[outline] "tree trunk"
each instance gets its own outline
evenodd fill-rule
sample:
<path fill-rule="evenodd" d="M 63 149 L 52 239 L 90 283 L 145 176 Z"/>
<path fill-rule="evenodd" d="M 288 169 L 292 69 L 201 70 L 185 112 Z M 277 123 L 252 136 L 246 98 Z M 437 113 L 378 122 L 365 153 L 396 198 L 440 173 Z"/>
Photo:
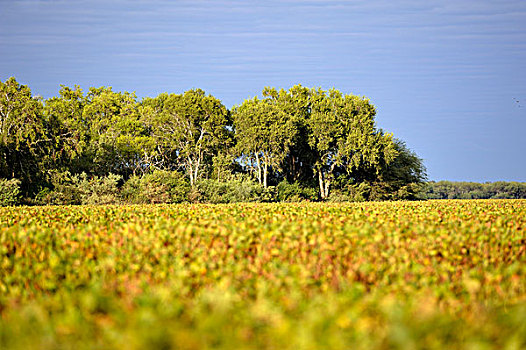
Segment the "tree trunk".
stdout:
<path fill-rule="evenodd" d="M 188 171 L 190 179 L 190 184 L 193 189 L 194 186 L 194 176 L 193 165 L 192 161 L 190 157 L 188 157 L 187 160 Z"/>
<path fill-rule="evenodd" d="M 269 163 L 265 162 L 264 167 L 264 172 L 263 176 L 264 182 L 264 188 L 267 188 L 267 184 L 268 170 L 268 164 Z"/>
<path fill-rule="evenodd" d="M 200 156 L 198 160 L 197 158 L 196 167 L 195 165 L 194 180 L 194 184 L 197 180 L 198 176 L 198 172 L 200 164 Z"/>
<path fill-rule="evenodd" d="M 261 165 L 259 157 L 259 155 L 256 151 L 256 156 L 257 174 L 258 181 L 261 185 L 262 183 L 262 172 Z"/>
<path fill-rule="evenodd" d="M 320 195 L 322 200 L 326 199 L 326 195 L 325 191 L 326 187 L 324 183 L 324 178 L 323 173 L 321 169 L 319 169 L 318 172 L 319 185 L 320 191 Z"/>
<path fill-rule="evenodd" d="M 329 194 L 329 192 L 331 180 L 329 176 L 327 176 L 325 180 L 325 198 L 328 198 Z"/>

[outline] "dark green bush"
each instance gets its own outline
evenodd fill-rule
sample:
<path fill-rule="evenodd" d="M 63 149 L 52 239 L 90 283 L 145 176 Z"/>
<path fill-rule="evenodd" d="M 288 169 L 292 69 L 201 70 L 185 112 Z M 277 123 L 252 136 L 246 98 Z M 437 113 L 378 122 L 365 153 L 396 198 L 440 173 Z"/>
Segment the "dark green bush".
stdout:
<path fill-rule="evenodd" d="M 228 180 L 219 182 L 219 181 L 207 179 L 200 181 L 197 186 L 198 195 L 196 199 L 201 202 L 216 203 L 251 202 L 269 202 L 275 200 L 275 187 L 269 187 L 266 189 L 261 185 L 246 177 L 242 176 L 236 176 Z"/>
<path fill-rule="evenodd" d="M 392 198 L 394 200 L 426 200 L 425 192 L 427 188 L 426 184 L 422 183 L 409 183 L 399 188 L 394 194 Z"/>
<path fill-rule="evenodd" d="M 75 182 L 74 177 L 68 170 L 64 172 L 56 172 L 51 175 L 51 187 L 45 187 L 38 193 L 35 199 L 35 203 L 41 205 L 78 205 L 82 203 L 81 196 L 81 190 Z"/>
<path fill-rule="evenodd" d="M 9 206 L 17 204 L 19 199 L 20 191 L 20 187 L 21 181 L 17 179 L 9 179 L 11 180 L 4 179 L 0 179 L 0 206 Z"/>
<path fill-rule="evenodd" d="M 93 205 L 114 204 L 119 201 L 119 191 L 118 184 L 122 177 L 123 176 L 112 174 L 102 177 L 95 176 L 89 179 L 84 172 L 79 176 L 75 176 L 74 180 L 80 190 L 82 204 Z"/>
<path fill-rule="evenodd" d="M 42 205 L 74 205 L 81 204 L 92 205 L 113 204 L 118 202 L 119 198 L 118 182 L 123 178 L 119 175 L 111 174 L 107 176 L 101 177 L 94 176 L 90 177 L 85 173 L 72 175 L 67 171 L 53 174 L 51 178 L 52 188 L 43 188 L 36 197 L 35 202 Z"/>
<path fill-rule="evenodd" d="M 299 182 L 290 183 L 284 180 L 278 184 L 277 189 L 277 195 L 278 201 L 285 202 L 297 202 L 306 200 L 313 201 L 318 200 L 318 190 L 315 188 L 306 187 L 302 186 Z"/>
<path fill-rule="evenodd" d="M 349 196 L 352 201 L 361 202 L 369 200 L 378 200 L 378 188 L 374 189 L 369 183 L 365 182 L 360 182 L 362 183 L 355 184 L 349 187 Z"/>
<path fill-rule="evenodd" d="M 180 203 L 188 200 L 188 195 L 190 190 L 190 186 L 184 175 L 176 171 L 165 171 L 157 170 L 152 173 L 146 174 L 141 177 L 137 176 L 131 177 L 124 185 L 121 192 L 121 196 L 125 202 L 134 204 L 175 203 Z"/>

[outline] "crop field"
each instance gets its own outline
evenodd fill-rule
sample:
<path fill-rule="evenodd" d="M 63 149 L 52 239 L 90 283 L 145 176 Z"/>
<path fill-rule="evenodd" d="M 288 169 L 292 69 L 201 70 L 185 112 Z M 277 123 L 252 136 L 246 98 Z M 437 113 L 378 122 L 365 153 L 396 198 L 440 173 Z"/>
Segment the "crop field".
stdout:
<path fill-rule="evenodd" d="M 10 207 L 0 208 L 0 349 L 396 349 L 526 349 L 526 200 L 498 200 L 401 202 L 198 205 Z"/>

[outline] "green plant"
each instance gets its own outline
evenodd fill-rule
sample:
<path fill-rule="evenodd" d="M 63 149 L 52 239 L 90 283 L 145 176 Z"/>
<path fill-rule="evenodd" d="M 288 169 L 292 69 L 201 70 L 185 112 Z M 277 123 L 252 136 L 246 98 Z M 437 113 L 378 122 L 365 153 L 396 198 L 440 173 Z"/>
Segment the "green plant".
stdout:
<path fill-rule="evenodd" d="M 19 199 L 20 191 L 20 186 L 21 182 L 17 179 L 9 179 L 11 180 L 4 179 L 0 179 L 0 206 L 9 206 L 17 204 Z"/>
<path fill-rule="evenodd" d="M 122 177 L 111 173 L 107 176 L 101 177 L 94 176 L 90 177 L 85 173 L 73 175 L 67 171 L 65 172 L 59 172 L 52 174 L 51 180 L 52 188 L 43 188 L 37 195 L 34 202 L 41 205 L 76 205 L 81 204 L 90 205 L 113 204 L 117 203 L 119 199 L 119 191 L 118 184 Z"/>
<path fill-rule="evenodd" d="M 62 172 L 55 172 L 51 174 L 51 188 L 47 187 L 42 188 L 35 198 L 34 203 L 41 205 L 78 205 L 82 203 L 81 196 L 81 191 L 77 184 L 74 182 L 72 174 L 68 171 Z"/>
<path fill-rule="evenodd" d="M 279 201 L 284 202 L 297 202 L 306 200 L 310 201 L 314 201 L 318 199 L 318 194 L 317 189 L 308 187 L 304 187 L 298 182 L 290 183 L 284 180 L 278 184 L 277 189 L 277 197 Z"/>
<path fill-rule="evenodd" d="M 107 176 L 101 177 L 94 176 L 90 178 L 84 173 L 72 177 L 72 181 L 80 191 L 81 204 L 91 205 L 114 204 L 118 202 L 118 192 L 119 194 L 118 184 L 122 177 L 123 176 L 112 174 L 111 173 Z"/>
<path fill-rule="evenodd" d="M 197 186 L 200 201 L 204 202 L 215 203 L 255 202 L 260 202 L 264 201 L 268 202 L 273 201 L 275 197 L 274 193 L 274 189 L 270 187 L 266 189 L 261 185 L 253 181 L 246 177 L 241 176 L 237 176 L 225 181 L 219 181 L 208 179 L 201 180 Z"/>
<path fill-rule="evenodd" d="M 152 173 L 146 174 L 141 177 L 135 176 L 130 178 L 122 187 L 121 195 L 125 202 L 137 204 L 172 203 L 180 203 L 188 200 L 188 194 L 190 189 L 190 185 L 182 173 L 175 171 L 165 171 L 157 170 Z"/>

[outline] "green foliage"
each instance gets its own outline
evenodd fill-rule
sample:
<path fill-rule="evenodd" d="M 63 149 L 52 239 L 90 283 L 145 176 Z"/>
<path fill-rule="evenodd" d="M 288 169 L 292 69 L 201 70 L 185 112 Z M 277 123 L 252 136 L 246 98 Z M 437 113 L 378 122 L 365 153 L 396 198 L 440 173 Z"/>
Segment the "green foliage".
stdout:
<path fill-rule="evenodd" d="M 204 91 L 197 89 L 188 91 L 181 95 L 173 94 L 162 94 L 155 98 L 143 100 L 143 118 L 152 132 L 153 139 L 161 153 L 167 161 L 174 162 L 184 168 L 192 187 L 201 178 L 208 159 L 230 144 L 232 136 L 228 128 L 231 124 L 229 112 L 223 104 L 216 98 L 210 95 L 205 95 Z"/>
<path fill-rule="evenodd" d="M 285 179 L 277 185 L 277 197 L 278 201 L 283 202 L 291 202 L 310 201 L 314 201 L 318 200 L 318 193 L 317 189 L 309 187 L 304 187 L 300 182 L 288 183 Z"/>
<path fill-rule="evenodd" d="M 114 194 L 88 200 L 83 190 L 76 188 L 84 183 L 72 184 L 57 178 L 58 174 L 85 174 L 90 179 L 97 175 L 99 180 L 115 174 L 125 179 L 135 178 L 128 185 L 127 192 L 143 192 L 144 199 L 137 197 L 132 202 L 178 202 L 183 200 L 164 193 L 162 179 L 137 179 L 157 171 L 182 171 L 193 189 L 188 194 L 191 201 L 208 197 L 195 187 L 201 179 L 215 179 L 225 186 L 205 185 L 216 192 L 230 192 L 228 180 L 232 175 L 249 173 L 265 188 L 275 186 L 284 179 L 291 184 L 298 183 L 300 188 L 311 188 L 313 180 L 318 182 L 319 198 L 326 200 L 332 189 L 337 190 L 339 201 L 345 197 L 354 198 L 349 189 L 339 188 L 335 182 L 343 176 L 353 184 L 366 183 L 372 187 L 368 199 L 416 199 L 421 197 L 419 186 L 425 178 L 425 170 L 420 159 L 401 142 L 377 128 L 374 119 L 377 110 L 366 98 L 342 93 L 334 88 L 328 91 L 296 85 L 287 90 L 265 87 L 260 98 L 247 99 L 230 113 L 221 101 L 197 88 L 180 94 L 165 93 L 138 101 L 134 93 L 113 91 L 111 87 L 90 88 L 85 94 L 78 85 L 73 88 L 62 86 L 58 96 L 43 101 L 32 96 L 29 88 L 10 78 L 5 82 L 0 82 L 0 178 L 20 178 L 24 201 L 41 190 L 35 202 L 60 203 L 106 202 Z M 273 200 L 274 188 L 263 193 L 264 200 Z M 245 195 L 233 195 L 235 202 Z M 211 194 L 215 201 L 219 201 L 217 194 Z M 499 192 L 494 196 L 506 196 Z"/>
<path fill-rule="evenodd" d="M 37 204 L 46 205 L 73 205 L 77 204 L 92 205 L 115 204 L 119 202 L 119 190 L 118 185 L 122 178 L 120 175 L 110 174 L 102 177 L 94 176 L 89 177 L 85 172 L 77 175 L 72 175 L 66 171 L 53 174 L 51 181 L 53 188 L 45 188 L 37 195 L 35 200 Z"/>
<path fill-rule="evenodd" d="M 190 189 L 189 184 L 185 177 L 179 171 L 164 171 L 158 170 L 151 173 L 142 175 L 141 177 L 137 176 L 132 177 L 122 186 L 121 196 L 125 202 L 135 204 L 173 203 L 187 202 Z"/>
<path fill-rule="evenodd" d="M 275 171 L 289 171 L 282 176 L 294 182 L 300 180 L 308 182 L 309 176 L 316 175 L 319 183 L 320 197 L 325 200 L 329 194 L 331 184 L 339 173 L 356 179 L 357 175 L 365 173 L 371 178 L 376 178 L 382 169 L 387 167 L 396 157 L 398 152 L 391 136 L 377 129 L 374 121 L 375 109 L 367 99 L 351 95 L 344 95 L 337 90 L 308 89 L 298 85 L 286 91 L 266 87 L 263 92 L 264 100 L 255 99 L 247 100 L 240 106 L 234 109 L 234 121 L 237 145 L 245 167 L 257 175 L 258 182 L 266 184 L 268 169 Z"/>
<path fill-rule="evenodd" d="M 281 170 L 281 166 L 288 152 L 296 133 L 292 119 L 270 99 L 260 100 L 257 97 L 249 100 L 245 100 L 242 105 L 235 108 L 233 112 L 236 143 L 237 149 L 242 158 L 243 163 L 255 176 L 260 184 L 267 188 L 269 172 L 273 169 L 277 171 Z"/>
<path fill-rule="evenodd" d="M 78 178 L 74 176 L 68 171 L 62 172 L 53 172 L 50 177 L 51 187 L 45 187 L 35 196 L 35 203 L 41 205 L 77 205 L 82 204 L 81 194 L 81 190 L 78 185 Z"/>
<path fill-rule="evenodd" d="M 0 178 L 17 178 L 21 180 L 21 188 L 25 195 L 29 194 L 43 177 L 45 164 L 49 163 L 51 141 L 49 137 L 47 121 L 41 116 L 42 106 L 40 99 L 33 97 L 29 86 L 21 85 L 12 77 L 4 82 L 0 82 Z"/>
<path fill-rule="evenodd" d="M 391 135 L 376 129 L 374 118 L 376 111 L 374 107 L 367 99 L 351 95 L 342 95 L 338 90 L 332 89 L 328 92 L 318 90 L 313 93 L 313 98 L 312 114 L 308 121 L 309 131 L 309 145 L 316 151 L 317 157 L 315 165 L 319 181 L 321 198 L 325 199 L 329 194 L 330 186 L 334 178 L 334 174 L 337 167 L 341 168 L 347 173 L 352 175 L 353 171 L 360 169 L 365 169 L 372 174 L 377 174 L 381 168 L 391 163 L 395 158 L 397 154 Z"/>
<path fill-rule="evenodd" d="M 425 195 L 425 191 L 427 188 L 425 183 L 411 183 L 398 187 L 394 187 L 392 184 L 384 182 L 375 182 L 371 183 L 367 181 L 362 181 L 364 182 L 351 183 L 341 186 L 336 186 L 327 199 L 332 202 L 344 202 L 348 201 L 355 202 L 373 201 L 398 200 L 422 200 L 426 199 Z"/>
<path fill-rule="evenodd" d="M 370 183 L 371 189 L 367 197 L 368 200 L 420 200 L 426 198 L 425 193 L 426 190 L 425 181 L 427 177 L 425 168 L 422 160 L 414 152 L 409 149 L 403 141 L 395 139 L 394 144 L 396 155 L 394 159 L 388 164 L 384 164 L 378 173 L 375 175 L 365 171 L 355 173 L 357 182 L 366 182 Z"/>
<path fill-rule="evenodd" d="M 147 134 L 146 125 L 141 121 L 138 111 L 138 107 L 135 94 L 124 92 L 113 92 L 111 88 L 103 87 L 99 88 L 90 88 L 87 97 L 88 102 L 84 108 L 82 116 L 89 126 L 89 147 L 87 151 L 89 155 L 93 160 L 95 168 L 91 171 L 100 175 L 104 175 L 110 172 L 126 175 L 140 171 L 145 165 L 144 153 L 148 153 L 153 146 L 151 140 Z"/>
<path fill-rule="evenodd" d="M 526 183 L 514 182 L 502 182 L 484 183 L 443 181 L 435 182 L 432 181 L 428 183 L 426 188 L 425 197 L 429 199 L 522 199 L 526 199 Z"/>
<path fill-rule="evenodd" d="M 122 180 L 122 176 L 114 174 L 110 174 L 102 177 L 94 176 L 90 178 L 84 173 L 81 174 L 72 178 L 73 180 L 80 190 L 81 204 L 90 205 L 114 204 L 118 202 L 119 194 L 118 183 Z"/>
<path fill-rule="evenodd" d="M 244 176 L 237 176 L 224 181 L 219 182 L 219 181 L 208 179 L 201 180 L 197 185 L 198 194 L 194 194 L 194 201 L 210 203 L 225 203 L 248 202 L 267 202 L 274 201 L 276 195 L 274 187 L 270 186 L 266 188 L 250 179 Z"/>
<path fill-rule="evenodd" d="M 90 128 L 90 124 L 83 115 L 83 110 L 87 103 L 86 99 L 81 88 L 77 86 L 73 89 L 62 85 L 59 93 L 59 97 L 53 97 L 45 101 L 44 110 L 44 114 L 49 122 L 50 126 L 50 134 L 53 140 L 54 147 L 52 148 L 54 164 L 49 167 L 55 172 L 65 168 L 74 173 L 79 173 L 83 171 L 89 171 L 93 166 L 93 160 L 88 157 L 87 149 L 90 143 L 89 134 Z"/>
<path fill-rule="evenodd" d="M 397 189 L 392 196 L 391 199 L 396 200 L 422 200 L 426 199 L 425 192 L 427 188 L 426 183 L 409 183 L 404 185 L 403 185 Z"/>
<path fill-rule="evenodd" d="M 19 200 L 20 192 L 20 186 L 21 182 L 17 179 L 11 179 L 9 180 L 0 178 L 0 206 L 11 206 L 17 204 Z"/>
<path fill-rule="evenodd" d="M 373 199 L 372 197 L 375 193 L 375 187 L 370 184 L 371 183 L 366 182 L 352 183 L 346 182 L 344 185 L 340 184 L 336 189 L 332 191 L 328 198 L 328 201 L 333 202 L 363 202 L 371 200 L 378 200 L 377 198 Z"/>
<path fill-rule="evenodd" d="M 272 104 L 275 105 L 287 115 L 287 121 L 291 122 L 295 132 L 292 141 L 289 145 L 287 154 L 281 166 L 283 175 L 289 183 L 300 181 L 305 186 L 310 183 L 314 173 L 314 164 L 316 160 L 316 154 L 308 144 L 309 132 L 307 122 L 311 114 L 312 100 L 311 102 L 312 89 L 299 85 L 295 85 L 288 90 L 280 89 L 279 91 L 274 88 L 266 87 L 262 93 L 263 97 Z"/>
<path fill-rule="evenodd" d="M 272 204 L 98 206 L 64 207 L 0 207 L 0 349 L 155 349 L 159 348 L 206 349 L 463 349 L 522 349 L 526 347 L 526 266 L 524 231 L 526 223 L 526 200 L 493 200 L 471 201 L 450 200 L 419 202 L 318 203 Z"/>

